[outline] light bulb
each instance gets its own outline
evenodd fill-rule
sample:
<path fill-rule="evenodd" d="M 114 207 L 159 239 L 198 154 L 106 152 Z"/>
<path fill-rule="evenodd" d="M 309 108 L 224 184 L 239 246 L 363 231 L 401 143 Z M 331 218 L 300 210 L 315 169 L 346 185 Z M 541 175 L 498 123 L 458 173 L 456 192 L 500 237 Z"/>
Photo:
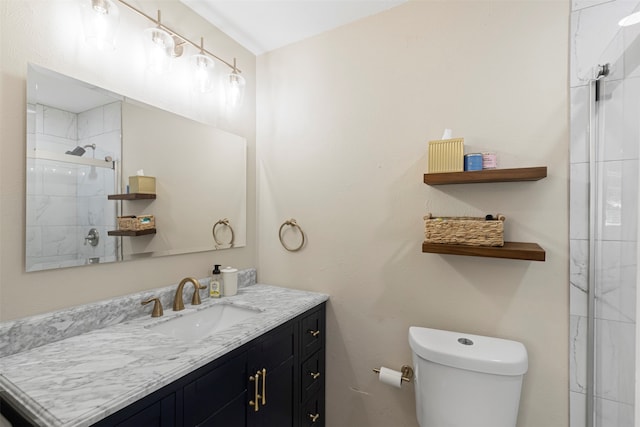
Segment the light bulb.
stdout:
<path fill-rule="evenodd" d="M 85 40 L 100 50 L 111 50 L 115 48 L 115 39 L 119 23 L 119 11 L 115 4 L 112 0 L 85 0 L 82 6 Z"/>
<path fill-rule="evenodd" d="M 175 45 L 173 37 L 167 32 L 159 28 L 154 27 L 145 30 L 145 35 L 147 54 L 147 66 L 150 71 L 157 74 L 162 74 L 168 71 L 171 66 L 171 53 L 174 49 Z"/>
<path fill-rule="evenodd" d="M 203 54 L 197 54 L 192 56 L 192 61 L 194 69 L 194 75 L 193 79 L 194 85 L 194 89 L 199 92 L 204 93 L 211 92 L 213 89 L 214 80 L 213 76 L 213 72 L 215 65 L 214 61 L 209 57 Z"/>
<path fill-rule="evenodd" d="M 245 85 L 246 85 L 245 79 L 235 71 L 234 71 L 227 76 L 226 89 L 226 100 L 227 108 L 233 110 L 241 107 L 243 101 Z"/>

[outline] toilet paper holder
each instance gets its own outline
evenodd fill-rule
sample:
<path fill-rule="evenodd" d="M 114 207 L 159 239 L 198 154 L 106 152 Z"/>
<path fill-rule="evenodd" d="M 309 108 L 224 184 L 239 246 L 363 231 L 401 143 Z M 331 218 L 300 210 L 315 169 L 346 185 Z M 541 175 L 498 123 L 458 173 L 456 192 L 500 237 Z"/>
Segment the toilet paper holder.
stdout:
<path fill-rule="evenodd" d="M 414 376 L 414 372 L 412 368 L 408 365 L 404 365 L 401 367 L 401 371 L 402 375 L 401 380 L 404 382 L 411 382 Z M 373 371 L 377 374 L 381 373 L 380 372 L 380 368 L 374 368 Z"/>

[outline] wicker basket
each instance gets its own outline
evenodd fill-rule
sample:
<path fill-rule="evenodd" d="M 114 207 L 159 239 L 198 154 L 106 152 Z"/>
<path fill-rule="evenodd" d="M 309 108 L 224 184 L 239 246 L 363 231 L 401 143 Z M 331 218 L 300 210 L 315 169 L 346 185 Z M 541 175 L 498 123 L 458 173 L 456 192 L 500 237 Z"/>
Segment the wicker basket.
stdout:
<path fill-rule="evenodd" d="M 497 214 L 497 220 L 487 220 L 483 217 L 434 217 L 430 214 L 424 217 L 425 223 L 425 243 L 454 244 L 472 246 L 504 246 L 504 224 L 505 216 Z"/>
<path fill-rule="evenodd" d="M 150 229 L 155 228 L 155 219 L 153 215 L 142 215 L 138 216 L 132 215 L 127 216 L 118 216 L 117 221 L 118 229 L 125 231 L 136 231 Z"/>

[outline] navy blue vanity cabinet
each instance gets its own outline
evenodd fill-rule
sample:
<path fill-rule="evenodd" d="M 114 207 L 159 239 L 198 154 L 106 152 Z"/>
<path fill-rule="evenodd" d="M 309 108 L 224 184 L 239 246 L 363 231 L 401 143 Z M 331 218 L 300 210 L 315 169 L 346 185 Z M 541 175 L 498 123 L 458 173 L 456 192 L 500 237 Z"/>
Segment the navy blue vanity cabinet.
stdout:
<path fill-rule="evenodd" d="M 294 427 L 298 408 L 295 404 L 298 391 L 298 382 L 295 368 L 298 364 L 298 345 L 299 329 L 298 322 L 290 322 L 261 337 L 249 350 L 249 388 L 248 427 Z"/>
<path fill-rule="evenodd" d="M 177 397 L 178 393 L 170 385 L 159 390 L 139 401 L 123 409 L 93 425 L 100 426 L 137 427 L 143 426 L 148 427 L 177 427 L 183 425 L 179 415 L 177 413 Z"/>
<path fill-rule="evenodd" d="M 299 366 L 301 391 L 299 397 L 301 403 L 299 415 L 299 427 L 314 426 L 325 426 L 325 366 L 326 326 L 325 303 L 318 309 L 307 312 L 300 321 L 301 335 L 301 346 L 300 350 L 301 358 Z"/>
<path fill-rule="evenodd" d="M 135 414 L 127 418 L 120 423 L 116 424 L 120 427 L 138 427 L 142 426 L 149 427 L 172 427 L 177 425 L 175 409 L 175 395 L 173 393 L 143 409 Z"/>
<path fill-rule="evenodd" d="M 185 386 L 183 390 L 184 426 L 217 426 L 242 427 L 246 426 L 247 376 L 247 353 L 243 352 L 238 355 L 213 368 L 199 373 L 199 377 Z"/>
<path fill-rule="evenodd" d="M 312 309 L 219 358 L 123 409 L 99 422 L 94 426 L 192 427 L 196 426 L 219 427 L 283 427 L 324 426 L 325 326 L 325 302 Z"/>

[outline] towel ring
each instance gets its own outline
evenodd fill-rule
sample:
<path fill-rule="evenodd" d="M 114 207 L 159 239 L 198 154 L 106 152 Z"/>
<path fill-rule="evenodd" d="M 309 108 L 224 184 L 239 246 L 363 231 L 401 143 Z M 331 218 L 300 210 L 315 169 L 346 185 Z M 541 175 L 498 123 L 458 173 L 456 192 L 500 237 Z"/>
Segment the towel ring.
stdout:
<path fill-rule="evenodd" d="M 305 236 L 304 232 L 298 224 L 296 220 L 292 218 L 292 219 L 286 221 L 280 226 L 279 233 L 279 238 L 282 245 L 287 251 L 294 252 L 298 251 L 304 246 L 305 242 Z M 291 248 L 286 245 L 283 239 L 282 234 L 283 229 L 286 225 L 296 228 L 300 231 L 301 237 L 301 242 L 299 246 L 295 248 Z"/>
<path fill-rule="evenodd" d="M 224 219 L 218 220 L 214 225 L 212 229 L 212 232 L 213 238 L 217 246 L 221 246 L 228 245 L 233 248 L 235 236 L 234 231 L 230 223 L 229 219 L 225 218 Z M 222 242 L 219 241 L 216 234 L 216 227 L 219 225 L 224 225 L 228 227 L 230 229 L 231 233 L 231 238 L 230 242 L 226 244 Z"/>

